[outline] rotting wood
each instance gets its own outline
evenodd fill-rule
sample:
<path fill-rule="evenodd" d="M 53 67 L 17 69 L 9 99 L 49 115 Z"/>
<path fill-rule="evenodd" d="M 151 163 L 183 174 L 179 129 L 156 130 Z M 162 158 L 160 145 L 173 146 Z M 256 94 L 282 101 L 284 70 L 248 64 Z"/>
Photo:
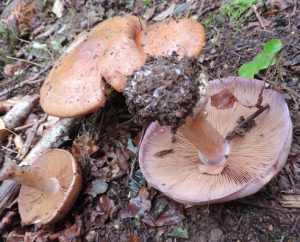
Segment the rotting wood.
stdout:
<path fill-rule="evenodd" d="M 0 141 L 2 141 L 11 133 L 8 131 L 13 129 L 13 128 L 21 125 L 31 112 L 38 103 L 39 101 L 39 95 L 35 94 L 31 95 L 24 96 L 11 110 L 9 110 L 1 119 L 5 125 L 5 129 L 0 130 Z"/>
<path fill-rule="evenodd" d="M 74 136 L 78 127 L 79 127 L 81 118 L 65 118 L 57 122 L 51 129 L 46 132 L 37 144 L 33 147 L 29 153 L 25 158 L 19 165 L 24 166 L 30 165 L 44 152 L 49 149 L 58 147 L 64 142 Z M 11 180 L 5 180 L 0 187 L 0 216 L 4 212 L 5 208 L 14 200 L 18 193 L 20 186 L 15 182 Z"/>

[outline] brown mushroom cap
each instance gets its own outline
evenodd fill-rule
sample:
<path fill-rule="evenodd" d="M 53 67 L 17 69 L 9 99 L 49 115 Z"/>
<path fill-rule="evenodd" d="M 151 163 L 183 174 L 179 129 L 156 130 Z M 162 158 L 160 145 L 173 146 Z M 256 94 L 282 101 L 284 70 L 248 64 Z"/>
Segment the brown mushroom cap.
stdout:
<path fill-rule="evenodd" d="M 171 55 L 174 50 L 179 56 L 179 58 L 186 56 L 199 56 L 204 45 L 205 39 L 205 33 L 203 28 L 201 24 L 193 19 L 184 18 L 179 20 L 169 19 L 165 21 L 153 24 L 139 34 L 137 41 L 142 47 L 147 54 L 153 56 L 166 56 Z"/>
<path fill-rule="evenodd" d="M 104 91 L 105 85 L 103 77 L 117 90 L 122 90 L 125 84 L 126 76 L 132 73 L 134 69 L 143 65 L 146 57 L 142 50 L 137 48 L 135 44 L 135 38 L 138 33 L 143 28 L 143 24 L 138 17 L 128 15 L 123 17 L 114 17 L 99 24 L 87 34 L 78 38 L 72 46 L 57 62 L 49 74 L 41 89 L 41 105 L 45 112 L 55 116 L 66 117 L 76 116 L 86 114 L 94 111 L 105 103 L 105 96 Z"/>
<path fill-rule="evenodd" d="M 47 224 L 54 223 L 63 217 L 72 207 L 80 191 L 82 178 L 78 164 L 70 153 L 64 150 L 54 149 L 43 154 L 32 164 L 31 168 L 33 172 L 48 178 L 56 178 L 58 181 L 61 188 L 57 193 L 52 194 L 48 194 L 27 186 L 22 186 L 20 192 L 18 199 L 19 211 L 22 221 L 26 224 Z"/>
<path fill-rule="evenodd" d="M 292 139 L 292 125 L 287 105 L 278 92 L 266 88 L 263 92 L 263 104 L 269 104 L 270 108 L 266 110 L 255 119 L 256 125 L 242 137 L 236 137 L 230 141 L 230 151 L 225 168 L 220 174 L 214 175 L 204 174 L 198 171 L 197 166 L 199 162 L 198 151 L 186 138 L 182 136 L 179 130 L 176 136 L 176 142 L 172 142 L 171 134 L 169 127 L 162 127 L 157 123 L 152 123 L 146 132 L 140 148 L 139 159 L 141 169 L 148 183 L 177 201 L 188 204 L 198 204 L 223 202 L 243 197 L 254 193 L 261 189 L 283 167 L 288 155 Z M 236 98 L 244 104 L 256 105 L 258 99 L 264 83 L 256 79 L 236 78 L 232 77 L 224 79 L 216 80 L 209 83 L 209 94 L 213 95 L 227 88 L 232 90 Z M 236 102 L 232 108 L 223 110 L 211 106 L 209 102 L 206 108 L 207 112 L 207 119 L 216 130 L 225 137 L 227 133 L 233 130 L 241 116 L 246 117 L 254 113 L 256 108 L 247 108 Z"/>

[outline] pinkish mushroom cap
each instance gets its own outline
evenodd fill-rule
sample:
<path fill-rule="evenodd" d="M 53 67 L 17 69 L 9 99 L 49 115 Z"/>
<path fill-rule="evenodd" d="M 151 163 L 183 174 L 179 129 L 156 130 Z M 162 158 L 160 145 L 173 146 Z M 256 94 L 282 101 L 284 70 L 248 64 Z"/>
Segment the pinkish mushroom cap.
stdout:
<path fill-rule="evenodd" d="M 251 195 L 259 190 L 275 176 L 284 165 L 288 155 L 292 139 L 292 125 L 287 104 L 278 92 L 266 88 L 263 92 L 263 104 L 269 104 L 269 108 L 255 119 L 256 125 L 247 132 L 244 136 L 236 137 L 229 141 L 230 149 L 224 170 L 218 174 L 211 175 L 199 171 L 199 161 L 198 150 L 181 134 L 180 128 L 176 136 L 176 141 L 172 143 L 172 136 L 169 128 L 160 126 L 157 122 L 151 124 L 147 130 L 142 142 L 139 153 L 139 164 L 146 179 L 149 184 L 175 200 L 187 204 L 201 204 L 223 202 Z M 231 90 L 239 102 L 235 102 L 232 108 L 223 110 L 215 108 L 208 103 L 206 107 L 208 121 L 224 137 L 233 130 L 241 116 L 246 117 L 254 113 L 256 108 L 251 109 L 239 104 L 255 105 L 264 86 L 262 81 L 251 79 L 230 77 L 209 82 L 209 94 L 214 95 L 227 88 Z"/>

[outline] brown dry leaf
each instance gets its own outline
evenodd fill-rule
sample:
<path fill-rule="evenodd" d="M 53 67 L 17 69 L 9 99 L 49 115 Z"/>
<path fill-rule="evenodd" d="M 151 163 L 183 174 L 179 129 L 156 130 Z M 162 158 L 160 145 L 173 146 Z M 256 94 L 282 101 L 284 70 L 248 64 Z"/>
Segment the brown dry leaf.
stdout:
<path fill-rule="evenodd" d="M 115 163 L 118 165 L 121 170 L 126 171 L 128 169 L 129 165 L 127 159 L 128 161 L 128 158 L 126 154 L 124 154 L 120 148 L 115 148 L 113 153 L 113 151 L 112 151 L 107 154 L 108 157 L 113 159 L 112 163 L 116 162 Z"/>
<path fill-rule="evenodd" d="M 139 192 L 138 196 L 134 198 L 130 199 L 129 204 L 126 205 L 125 210 L 122 215 L 122 218 L 129 218 L 134 217 L 139 215 L 143 215 L 151 209 L 151 202 L 149 198 L 149 193 L 146 187 L 142 187 Z"/>
<path fill-rule="evenodd" d="M 12 211 L 8 211 L 2 218 L 0 222 L 0 234 L 1 234 L 9 227 L 16 215 L 16 212 Z"/>
<path fill-rule="evenodd" d="M 13 30 L 17 27 L 21 32 L 25 32 L 33 28 L 33 27 L 37 27 L 38 19 L 38 14 L 41 10 L 41 2 L 38 0 L 12 0 L 9 5 L 6 6 L 2 13 L 0 17 L 7 25 L 9 29 Z"/>
<path fill-rule="evenodd" d="M 230 90 L 226 88 L 220 92 L 211 96 L 211 105 L 219 109 L 227 109 L 232 108 L 234 104 L 237 100 L 236 98 Z"/>
<path fill-rule="evenodd" d="M 163 204 L 162 210 L 157 213 L 157 209 L 156 211 L 152 211 L 145 216 L 143 217 L 142 221 L 149 225 L 150 226 L 154 227 L 158 227 L 168 225 L 178 224 L 180 222 L 185 218 L 184 215 L 183 205 L 175 202 L 176 201 L 170 200 L 169 199 L 168 203 L 167 207 L 163 207 L 166 206 L 160 201 L 163 201 L 164 197 L 160 197 L 158 201 L 162 204 Z M 159 215 L 157 217 L 157 219 L 155 215 Z M 155 206 L 156 205 L 152 206 L 155 207 Z M 154 213 L 156 212 L 157 214 Z"/>
<path fill-rule="evenodd" d="M 25 234 L 21 234 L 15 231 L 10 232 L 8 236 L 6 241 L 9 242 L 42 242 L 47 241 L 47 239 L 49 236 L 50 232 L 48 232 L 43 230 L 39 230 L 35 232 L 25 232 Z"/>
<path fill-rule="evenodd" d="M 23 139 L 21 135 L 16 135 L 14 138 L 14 143 L 16 147 L 16 148 L 18 151 L 19 152 L 21 151 L 24 145 L 24 143 Z"/>
<path fill-rule="evenodd" d="M 127 241 L 128 242 L 141 242 L 142 241 L 139 236 L 135 234 L 132 234 L 128 236 Z"/>
<path fill-rule="evenodd" d="M 99 150 L 100 149 L 91 138 L 88 134 L 84 136 L 82 136 L 74 140 L 71 151 L 73 155 L 76 160 L 83 160 L 86 156 L 88 157 Z"/>
<path fill-rule="evenodd" d="M 51 235 L 50 238 L 52 240 L 58 239 L 59 241 L 64 242 L 66 241 L 79 242 L 81 241 L 81 237 L 83 230 L 83 225 L 82 220 L 80 216 L 77 216 L 76 219 L 75 224 L 74 224 L 59 232 Z"/>
<path fill-rule="evenodd" d="M 104 223 L 109 217 L 112 210 L 115 206 L 114 201 L 107 196 L 106 195 L 102 195 L 97 202 L 96 206 L 96 210 L 102 214 L 101 219 L 102 222 Z"/>

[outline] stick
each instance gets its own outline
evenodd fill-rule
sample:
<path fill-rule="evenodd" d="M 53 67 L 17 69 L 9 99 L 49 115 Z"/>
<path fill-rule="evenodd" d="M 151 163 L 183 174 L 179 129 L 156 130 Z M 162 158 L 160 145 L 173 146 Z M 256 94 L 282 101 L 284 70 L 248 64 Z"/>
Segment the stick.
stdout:
<path fill-rule="evenodd" d="M 49 149 L 58 147 L 65 141 L 71 138 L 80 125 L 80 118 L 66 118 L 59 121 L 49 130 L 48 130 L 40 140 L 33 148 L 25 158 L 19 165 L 22 166 L 31 165 L 36 159 L 38 157 L 44 152 Z M 0 216 L 5 209 L 16 197 L 19 190 L 19 185 L 15 182 L 11 180 L 5 180 L 0 187 Z"/>
<path fill-rule="evenodd" d="M 4 140 L 8 136 L 10 132 L 9 131 L 16 127 L 22 125 L 25 120 L 37 104 L 38 104 L 39 100 L 39 96 L 35 94 L 33 95 L 24 96 L 11 110 L 9 110 L 1 119 L 5 126 L 5 129 L 0 130 L 0 142 Z"/>
<path fill-rule="evenodd" d="M 226 135 L 225 139 L 229 141 L 233 139 L 233 138 L 239 134 L 240 130 L 242 130 L 248 127 L 251 122 L 262 113 L 267 109 L 269 108 L 269 105 L 267 104 L 264 106 L 263 106 L 260 108 L 255 112 L 251 115 L 246 118 L 246 119 L 239 123 L 238 124 L 233 130 Z"/>

